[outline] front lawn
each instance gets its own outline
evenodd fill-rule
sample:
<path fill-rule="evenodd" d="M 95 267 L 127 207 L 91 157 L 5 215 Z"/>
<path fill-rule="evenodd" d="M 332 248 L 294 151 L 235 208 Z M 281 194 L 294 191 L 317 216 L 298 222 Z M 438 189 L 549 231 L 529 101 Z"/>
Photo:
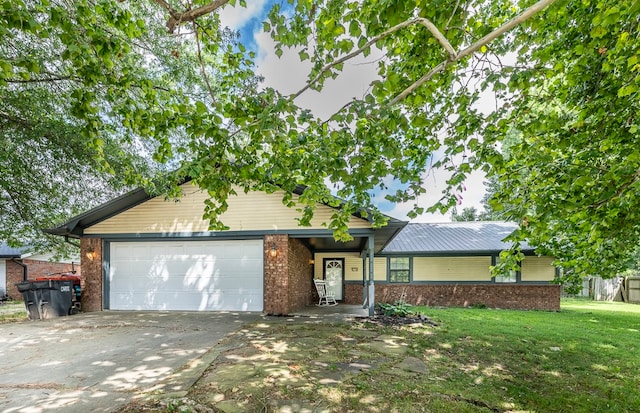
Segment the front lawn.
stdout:
<path fill-rule="evenodd" d="M 565 300 L 560 313 L 470 309 L 419 309 L 424 313 L 441 321 L 441 326 L 434 335 L 421 337 L 417 334 L 412 334 L 423 352 L 434 355 L 428 358 L 435 376 L 445 378 L 429 385 L 429 392 L 461 396 L 468 400 L 481 402 L 494 411 L 517 410 L 536 412 L 609 412 L 640 411 L 640 337 L 640 306 L 620 303 L 606 303 L 581 300 Z"/>
<path fill-rule="evenodd" d="M 9 301 L 0 304 L 0 323 L 7 323 L 11 322 L 24 321 L 28 320 L 28 319 L 24 303 L 21 301 Z"/>
<path fill-rule="evenodd" d="M 595 303 L 588 301 L 573 300 L 563 302 L 562 312 L 515 311 L 486 309 L 438 308 L 417 308 L 436 322 L 438 326 L 385 327 L 366 321 L 344 324 L 321 323 L 310 320 L 266 317 L 262 322 L 247 326 L 221 342 L 222 352 L 184 399 L 129 405 L 123 411 L 171 411 L 179 406 L 186 411 L 229 411 L 291 412 L 295 411 L 328 412 L 639 412 L 640 406 L 640 306 L 616 303 Z"/>

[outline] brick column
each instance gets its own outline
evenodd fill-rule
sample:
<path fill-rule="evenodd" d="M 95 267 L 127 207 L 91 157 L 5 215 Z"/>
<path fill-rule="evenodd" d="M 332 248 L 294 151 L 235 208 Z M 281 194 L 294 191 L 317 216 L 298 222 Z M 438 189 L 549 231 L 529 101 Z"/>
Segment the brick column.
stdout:
<path fill-rule="evenodd" d="M 81 238 L 81 286 L 82 290 L 81 305 L 82 311 L 86 312 L 103 311 L 103 284 L 102 261 L 102 240 L 98 238 Z"/>
<path fill-rule="evenodd" d="M 286 315 L 289 311 L 289 251 L 289 239 L 287 234 L 281 235 L 266 235 L 264 239 L 264 311 L 267 314 L 280 315 Z M 274 258 L 271 252 L 273 246 L 277 252 Z"/>
<path fill-rule="evenodd" d="M 313 295 L 315 288 L 312 282 L 313 275 L 310 261 L 313 255 L 300 239 L 289 239 L 289 296 L 289 313 L 293 312 L 311 304 Z"/>

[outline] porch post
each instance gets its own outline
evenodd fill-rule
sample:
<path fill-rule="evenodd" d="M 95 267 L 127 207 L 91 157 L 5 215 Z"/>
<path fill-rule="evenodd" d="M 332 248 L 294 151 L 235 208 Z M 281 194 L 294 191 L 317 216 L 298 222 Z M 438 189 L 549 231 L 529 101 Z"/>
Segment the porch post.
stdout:
<path fill-rule="evenodd" d="M 367 271 L 366 267 L 367 261 L 367 254 L 364 249 L 362 252 L 361 250 L 361 257 L 363 266 L 362 269 L 362 289 L 363 297 L 362 302 L 363 300 L 362 309 L 367 308 L 368 304 L 367 280 Z"/>
<path fill-rule="evenodd" d="M 374 274 L 374 235 L 370 235 L 368 238 L 368 247 L 369 269 L 368 297 L 369 312 L 369 316 L 372 317 L 374 316 L 375 304 L 375 297 Z"/>

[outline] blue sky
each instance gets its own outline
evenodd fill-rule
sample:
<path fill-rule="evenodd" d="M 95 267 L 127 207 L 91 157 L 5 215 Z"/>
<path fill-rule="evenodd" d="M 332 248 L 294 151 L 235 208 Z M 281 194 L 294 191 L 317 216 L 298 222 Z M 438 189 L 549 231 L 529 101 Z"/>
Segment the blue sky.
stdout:
<path fill-rule="evenodd" d="M 285 50 L 281 57 L 276 56 L 273 48 L 274 44 L 269 35 L 263 32 L 263 23 L 267 18 L 268 12 L 275 3 L 280 3 L 282 8 L 290 7 L 287 1 L 265 0 L 248 0 L 246 9 L 237 5 L 233 7 L 227 6 L 220 13 L 222 23 L 239 32 L 241 41 L 247 48 L 256 52 L 256 72 L 264 77 L 266 86 L 272 87 L 285 94 L 293 93 L 304 86 L 310 66 L 308 62 L 300 62 L 296 50 Z M 371 82 L 377 78 L 376 61 L 381 55 L 374 52 L 367 58 L 357 58 L 345 63 L 343 73 L 335 80 L 326 82 L 322 92 L 308 90 L 295 101 L 301 106 L 310 109 L 319 117 L 325 118 L 354 97 L 361 97 L 368 91 Z M 447 177 L 444 171 L 431 171 L 426 180 L 427 194 L 420 197 L 416 202 L 425 209 L 439 199 Z M 483 174 L 473 173 L 466 183 L 467 191 L 461 194 L 462 201 L 459 210 L 470 205 L 480 209 L 480 201 L 484 193 Z M 384 213 L 403 220 L 408 219 L 406 213 L 412 209 L 414 202 L 398 205 L 385 200 L 383 191 L 377 189 L 373 194 L 377 207 Z M 441 222 L 450 221 L 449 217 L 436 214 L 426 214 L 412 220 L 418 222 Z M 400 185 L 390 182 L 386 185 L 393 191 Z"/>

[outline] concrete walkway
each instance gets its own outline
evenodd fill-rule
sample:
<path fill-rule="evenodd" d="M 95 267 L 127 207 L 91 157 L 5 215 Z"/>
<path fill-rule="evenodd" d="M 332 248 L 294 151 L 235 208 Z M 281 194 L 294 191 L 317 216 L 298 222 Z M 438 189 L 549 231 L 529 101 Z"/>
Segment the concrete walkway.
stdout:
<path fill-rule="evenodd" d="M 83 314 L 55 319 L 5 324 L 0 326 L 0 412 L 39 413 L 53 411 L 76 412 L 107 412 L 115 410 L 142 394 L 156 393 L 175 394 L 185 393 L 215 357 L 213 348 L 228 334 L 239 329 L 245 323 L 259 320 L 261 315 L 257 313 L 125 312 L 107 312 Z"/>
<path fill-rule="evenodd" d="M 325 321 L 333 321 L 343 319 L 352 319 L 356 317 L 364 317 L 368 316 L 368 309 L 363 309 L 361 305 L 338 304 L 334 306 L 312 306 L 306 307 L 291 314 L 293 316 L 308 317 L 314 319 L 321 319 Z"/>

